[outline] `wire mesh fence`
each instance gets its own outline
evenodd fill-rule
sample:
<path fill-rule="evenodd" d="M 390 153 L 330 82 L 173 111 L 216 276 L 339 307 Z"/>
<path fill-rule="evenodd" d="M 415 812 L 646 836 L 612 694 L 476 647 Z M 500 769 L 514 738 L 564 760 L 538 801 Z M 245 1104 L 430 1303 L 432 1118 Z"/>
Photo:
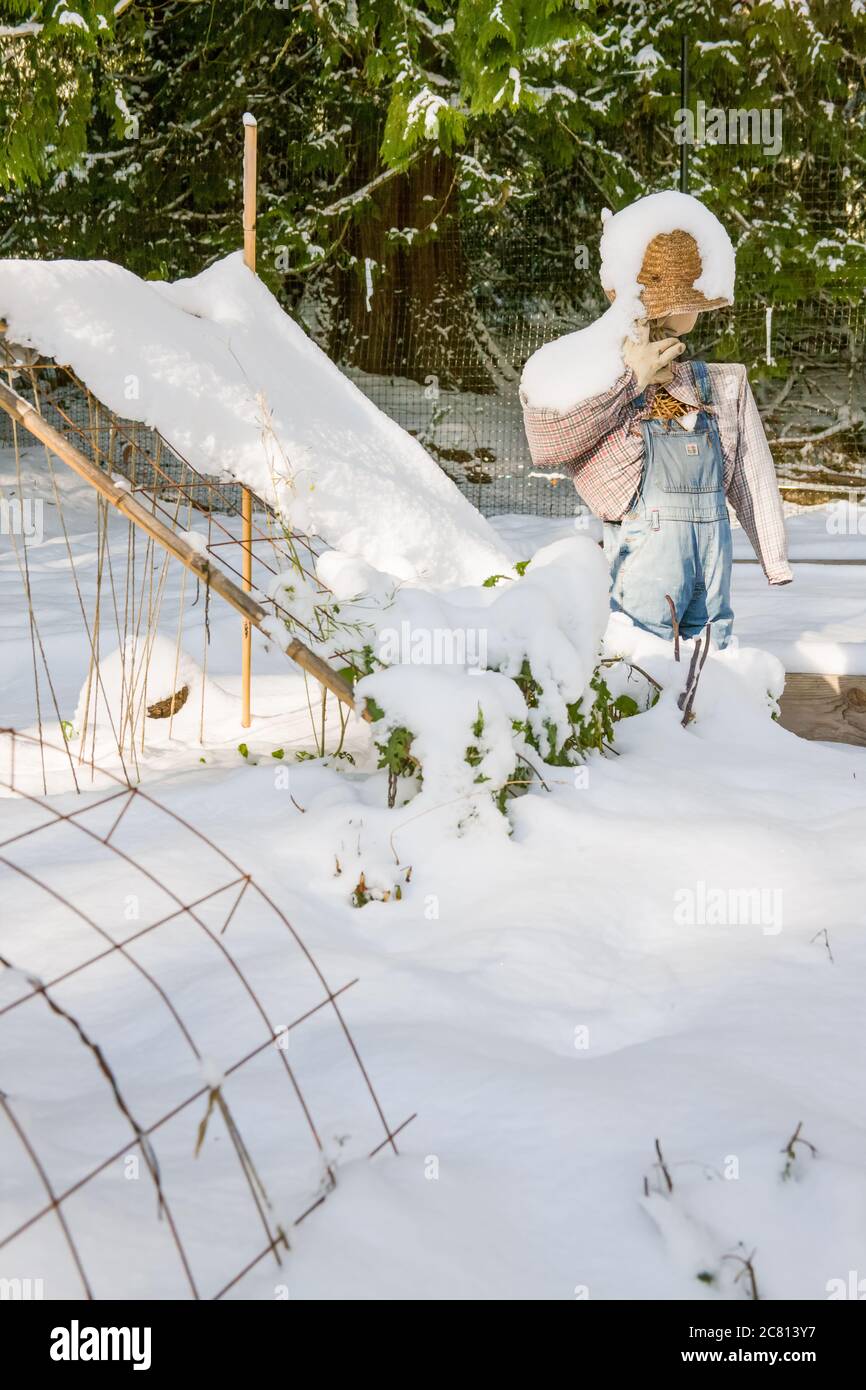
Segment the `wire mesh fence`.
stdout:
<path fill-rule="evenodd" d="M 390 1126 L 345 1018 L 344 997 L 356 980 L 332 987 L 282 908 L 241 865 L 185 817 L 113 772 L 100 768 L 96 785 L 83 797 L 45 799 L 40 790 L 44 759 L 62 767 L 67 751 L 10 729 L 0 731 L 0 893 L 17 907 L 0 929 L 0 1056 L 0 1168 L 0 1277 L 6 1298 L 27 1282 L 47 1298 L 164 1297 L 288 1296 L 287 1255 L 295 1228 L 334 1192 L 339 1161 L 397 1151 L 396 1137 L 409 1121 Z"/>
<path fill-rule="evenodd" d="M 449 387 L 422 361 L 410 365 L 396 343 L 386 343 L 384 361 L 390 370 L 373 373 L 360 370 L 350 358 L 339 365 L 376 405 L 418 439 L 474 505 L 486 515 L 507 512 L 569 517 L 584 510 L 571 487 L 534 472 L 523 426 L 518 380 L 524 361 L 543 343 L 587 325 L 595 314 L 581 307 L 579 273 L 565 267 L 559 297 L 545 300 L 551 272 L 525 308 L 497 302 L 495 282 L 478 276 L 478 318 L 496 345 L 495 371 L 481 364 L 472 342 L 451 347 L 452 368 L 462 377 L 462 388 Z M 688 356 L 747 362 L 775 458 L 783 494 L 793 500 L 818 500 L 862 489 L 866 481 L 866 309 L 863 304 L 813 298 L 773 306 L 770 297 L 752 296 L 699 321 L 688 341 Z M 120 430 L 78 382 L 46 379 L 45 417 L 58 426 L 72 426 L 79 439 L 90 439 L 98 454 L 136 488 L 169 499 L 180 495 L 199 512 L 240 516 L 241 489 L 224 478 L 196 475 L 150 428 L 126 421 Z M 0 415 L 0 448 L 13 445 L 13 427 L 7 416 Z M 315 319 L 308 304 L 301 304 L 300 314 Z"/>
<path fill-rule="evenodd" d="M 418 439 L 481 511 L 572 515 L 578 506 L 573 488 L 534 475 L 523 429 L 517 382 L 524 362 L 543 342 L 583 327 L 607 306 L 597 276 L 600 215 L 607 200 L 594 171 L 605 150 L 581 149 L 577 163 L 536 181 L 531 191 L 478 208 L 462 188 L 458 159 L 438 152 L 360 199 L 359 188 L 381 176 L 381 125 L 346 132 L 347 169 L 312 141 L 300 115 L 297 127 L 261 125 L 259 259 L 261 274 L 315 339 L 374 402 Z M 762 410 L 785 494 L 795 500 L 836 495 L 864 484 L 866 398 L 862 293 L 826 266 L 866 260 L 866 191 L 860 147 L 866 107 L 860 60 L 849 53 L 831 66 L 818 57 L 792 90 L 780 86 L 767 113 L 733 109 L 741 127 L 728 142 L 707 137 L 688 150 L 690 189 L 717 211 L 738 243 L 739 274 L 736 309 L 703 318 L 688 343 L 694 355 L 746 363 Z M 31 254 L 114 255 L 142 275 L 192 274 L 240 242 L 240 134 L 227 136 L 234 155 L 217 159 L 200 133 L 171 129 L 171 160 L 189 175 L 180 210 L 147 201 L 125 232 L 120 208 L 102 246 L 88 203 L 62 190 L 23 194 L 26 220 L 54 240 Z M 620 128 L 603 131 L 606 143 L 637 185 L 632 195 L 677 186 L 680 156 L 670 115 L 680 76 L 674 65 L 659 74 L 658 101 L 642 103 Z M 750 73 L 733 65 L 711 85 L 700 67 L 700 51 L 713 36 L 690 35 L 697 75 L 690 105 L 748 107 Z M 503 130 L 498 140 L 482 136 L 484 164 L 507 184 L 511 134 Z M 299 264 L 291 228 L 321 230 L 327 253 Z M 752 115 L 780 116 L 778 149 L 765 145 L 760 123 L 743 141 Z M 95 198 L 109 193 L 97 160 L 88 172 Z M 718 187 L 728 189 L 730 205 L 719 205 Z M 232 240 L 231 202 L 237 205 L 236 237 Z"/>
<path fill-rule="evenodd" d="M 753 296 L 738 301 L 734 309 L 705 317 L 688 340 L 688 357 L 747 362 L 776 463 L 783 494 L 795 500 L 811 491 L 820 497 L 839 496 L 866 483 L 866 379 L 862 368 L 866 345 L 866 315 L 862 304 L 829 303 L 816 299 L 774 306 L 769 298 Z M 544 310 L 503 312 L 491 329 L 501 350 L 501 370 L 495 386 L 456 349 L 456 361 L 465 361 L 467 388 L 447 389 L 432 372 L 417 381 L 403 375 L 404 366 L 395 357 L 392 374 L 373 375 L 344 364 L 344 369 L 379 407 L 419 439 L 471 501 L 484 513 L 514 512 L 558 516 L 575 515 L 581 508 L 571 486 L 554 482 L 534 472 L 523 427 L 518 378 L 524 361 L 543 343 L 584 326 L 593 319 L 576 305 L 571 312 Z"/>
<path fill-rule="evenodd" d="M 9 342 L 0 334 L 0 368 L 9 382 L 27 399 L 52 426 L 72 439 L 76 446 L 111 473 L 126 478 L 133 490 L 165 503 L 186 505 L 201 513 L 241 517 L 242 487 L 226 478 L 200 474 L 170 448 L 157 431 L 141 423 L 118 416 L 102 404 L 68 366 L 25 350 Z M 8 415 L 0 411 L 0 447 L 14 447 L 17 427 Z M 256 498 L 257 510 L 262 510 L 262 502 Z"/>

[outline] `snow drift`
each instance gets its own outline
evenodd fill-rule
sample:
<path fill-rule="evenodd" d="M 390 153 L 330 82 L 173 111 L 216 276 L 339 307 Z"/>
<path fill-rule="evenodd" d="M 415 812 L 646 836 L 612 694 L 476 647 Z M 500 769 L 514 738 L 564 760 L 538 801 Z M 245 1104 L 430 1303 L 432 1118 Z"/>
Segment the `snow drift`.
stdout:
<path fill-rule="evenodd" d="M 273 503 L 293 528 L 322 537 L 333 547 L 368 560 L 402 580 L 431 586 L 477 582 L 509 566 L 510 558 L 495 533 L 418 443 L 363 395 L 280 307 L 263 283 L 246 268 L 238 252 L 193 278 L 175 283 L 149 282 L 110 262 L 0 260 L 0 314 L 7 319 L 10 339 L 70 365 L 98 398 L 119 415 L 156 428 L 172 448 L 202 472 L 233 476 Z"/>

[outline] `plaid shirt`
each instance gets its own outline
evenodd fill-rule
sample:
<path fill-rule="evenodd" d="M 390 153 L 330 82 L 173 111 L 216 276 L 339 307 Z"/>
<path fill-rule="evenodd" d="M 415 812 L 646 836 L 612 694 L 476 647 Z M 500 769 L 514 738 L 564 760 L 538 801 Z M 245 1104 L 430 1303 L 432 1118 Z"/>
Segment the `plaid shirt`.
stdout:
<path fill-rule="evenodd" d="M 520 394 L 531 457 L 536 468 L 572 476 L 577 492 L 593 513 L 607 521 L 619 521 L 633 502 L 641 483 L 644 449 L 640 423 L 651 417 L 655 385 L 646 387 L 641 408 L 635 373 L 629 368 L 609 390 L 564 412 L 530 405 L 522 389 Z M 773 461 L 757 407 L 743 365 L 708 364 L 714 404 L 706 408 L 717 416 L 724 463 L 724 484 L 729 504 L 749 538 L 771 585 L 789 583 L 793 576 L 788 563 L 783 511 Z M 672 381 L 665 387 L 671 395 L 696 410 L 702 408 L 689 365 L 675 362 Z"/>

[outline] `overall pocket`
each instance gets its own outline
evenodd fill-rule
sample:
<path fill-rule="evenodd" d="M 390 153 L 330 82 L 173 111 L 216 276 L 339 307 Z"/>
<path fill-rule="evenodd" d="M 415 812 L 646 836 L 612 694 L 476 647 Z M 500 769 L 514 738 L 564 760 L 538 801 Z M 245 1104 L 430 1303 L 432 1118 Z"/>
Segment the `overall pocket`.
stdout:
<path fill-rule="evenodd" d="M 653 480 L 656 487 L 666 494 L 694 494 L 718 492 L 722 486 L 713 438 L 708 430 L 690 432 L 679 430 L 656 434 L 653 443 Z"/>

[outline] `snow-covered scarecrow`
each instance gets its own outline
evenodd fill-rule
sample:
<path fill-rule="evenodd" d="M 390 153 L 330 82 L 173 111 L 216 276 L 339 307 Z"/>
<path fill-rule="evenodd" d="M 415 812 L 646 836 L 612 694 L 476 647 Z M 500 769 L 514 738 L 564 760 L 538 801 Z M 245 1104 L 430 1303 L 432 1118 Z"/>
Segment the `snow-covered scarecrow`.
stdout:
<path fill-rule="evenodd" d="M 772 458 L 744 366 L 678 361 L 686 348 L 678 336 L 692 329 L 699 314 L 733 303 L 734 250 L 718 219 L 694 197 L 671 191 L 646 196 L 615 215 L 604 212 L 601 245 L 601 280 L 612 307 L 589 327 L 546 344 L 527 360 L 520 385 L 525 427 L 535 467 L 571 476 L 579 496 L 604 523 L 604 545 L 611 569 L 611 606 L 648 631 L 670 639 L 675 617 L 682 636 L 695 637 L 709 623 L 720 648 L 729 642 L 733 619 L 730 597 L 732 550 L 728 502 L 749 538 L 771 586 L 790 582 L 783 514 Z"/>

